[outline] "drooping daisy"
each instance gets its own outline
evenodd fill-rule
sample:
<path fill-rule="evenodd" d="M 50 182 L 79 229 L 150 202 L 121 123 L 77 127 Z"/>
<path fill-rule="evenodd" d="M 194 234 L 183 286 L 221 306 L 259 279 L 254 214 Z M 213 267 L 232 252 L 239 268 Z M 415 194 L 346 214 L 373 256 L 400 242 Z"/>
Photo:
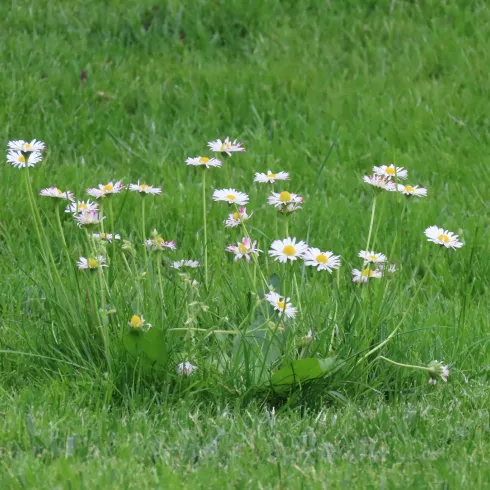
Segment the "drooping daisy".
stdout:
<path fill-rule="evenodd" d="M 387 259 L 386 255 L 372 251 L 360 251 L 358 255 L 360 258 L 364 259 L 364 265 L 368 264 L 369 263 L 383 263 L 387 261 Z"/>
<path fill-rule="evenodd" d="M 369 268 L 365 268 L 361 271 L 357 269 L 353 269 L 352 272 L 352 277 L 353 275 L 352 281 L 355 282 L 367 283 L 370 278 L 378 278 L 378 279 L 382 277 L 382 275 L 381 271 L 377 270 L 373 270 L 368 267 Z"/>
<path fill-rule="evenodd" d="M 287 191 L 283 191 L 278 193 L 273 192 L 271 196 L 268 197 L 268 203 L 275 206 L 279 211 L 284 212 L 291 212 L 301 208 L 300 204 L 304 202 L 304 198 L 296 194 Z"/>
<path fill-rule="evenodd" d="M 69 213 L 76 214 L 87 211 L 94 211 L 98 210 L 98 203 L 89 201 L 80 201 L 69 203 L 64 212 Z"/>
<path fill-rule="evenodd" d="M 169 241 L 165 240 L 162 236 L 158 234 L 157 230 L 152 230 L 152 238 L 145 241 L 145 246 L 153 251 L 161 251 L 169 249 L 170 250 L 176 250 L 176 244 L 175 240 Z"/>
<path fill-rule="evenodd" d="M 222 153 L 226 153 L 228 156 L 232 156 L 232 152 L 245 152 L 246 150 L 242 147 L 242 143 L 239 142 L 235 139 L 232 143 L 228 137 L 223 141 L 220 139 L 212 142 L 208 142 L 208 146 L 211 151 Z"/>
<path fill-rule="evenodd" d="M 392 191 L 396 191 L 395 183 L 390 180 L 391 179 L 386 178 L 376 175 L 370 176 L 364 176 L 363 181 L 375 187 L 383 190 Z"/>
<path fill-rule="evenodd" d="M 107 217 L 104 216 L 103 218 L 97 210 L 93 210 L 91 211 L 85 211 L 73 216 L 79 227 L 99 224 L 99 223 Z"/>
<path fill-rule="evenodd" d="M 90 269 L 92 270 L 107 267 L 106 260 L 104 256 L 100 255 L 101 256 L 85 258 L 86 257 L 80 257 L 77 265 L 79 269 Z"/>
<path fill-rule="evenodd" d="M 280 312 L 280 315 L 284 315 L 288 318 L 294 318 L 297 313 L 297 308 L 292 306 L 290 302 L 290 298 L 286 298 L 273 291 L 265 294 L 265 299 L 273 306 L 275 310 Z"/>
<path fill-rule="evenodd" d="M 181 363 L 178 364 L 177 369 L 177 374 L 180 376 L 185 376 L 187 377 L 192 375 L 198 368 L 198 367 L 192 364 L 188 361 Z"/>
<path fill-rule="evenodd" d="M 141 315 L 133 314 L 128 324 L 131 330 L 137 330 L 146 331 L 152 327 L 151 323 L 146 322 L 143 315 Z"/>
<path fill-rule="evenodd" d="M 440 361 L 435 360 L 429 363 L 427 367 L 430 378 L 429 380 L 429 384 L 436 384 L 439 378 L 446 382 L 448 377 L 450 373 L 449 366 L 445 365 Z"/>
<path fill-rule="evenodd" d="M 318 271 L 325 270 L 332 273 L 333 269 L 338 269 L 340 266 L 340 256 L 336 255 L 329 251 L 325 252 L 321 252 L 319 248 L 308 248 L 306 252 L 303 257 L 306 266 L 311 266 L 316 267 Z"/>
<path fill-rule="evenodd" d="M 242 223 L 250 218 L 253 213 L 249 215 L 247 214 L 246 207 L 240 207 L 236 212 L 229 214 L 228 218 L 224 222 L 225 226 L 228 227 L 236 227 L 240 225 Z"/>
<path fill-rule="evenodd" d="M 222 189 L 220 190 L 215 190 L 212 196 L 214 201 L 224 201 L 230 204 L 235 204 L 243 206 L 249 201 L 249 197 L 247 194 L 237 191 L 234 189 Z"/>
<path fill-rule="evenodd" d="M 407 185 L 398 184 L 397 189 L 400 193 L 401 192 L 406 195 L 413 196 L 422 197 L 426 197 L 427 195 L 427 189 L 419 187 L 418 185 L 413 186 Z"/>
<path fill-rule="evenodd" d="M 40 192 L 40 196 L 58 198 L 71 201 L 74 201 L 74 196 L 73 192 L 69 191 L 64 192 L 59 189 L 55 187 L 48 187 L 50 188 L 42 189 Z"/>
<path fill-rule="evenodd" d="M 23 140 L 19 140 L 9 141 L 8 145 L 8 149 L 11 150 L 23 152 L 28 152 L 41 151 L 45 149 L 45 145 L 43 142 L 33 139 L 30 143 Z"/>
<path fill-rule="evenodd" d="M 191 268 L 198 268 L 200 264 L 199 263 L 198 261 L 190 260 L 179 260 L 181 261 L 176 261 L 171 264 L 170 267 L 179 270 L 182 268 L 186 267 Z"/>
<path fill-rule="evenodd" d="M 161 194 L 162 191 L 161 188 L 157 188 L 146 184 L 140 184 L 140 183 L 139 179 L 137 184 L 130 184 L 129 186 L 129 190 L 139 192 L 143 194 L 149 194 L 156 195 Z"/>
<path fill-rule="evenodd" d="M 99 183 L 98 188 L 90 188 L 86 190 L 88 194 L 98 199 L 103 198 L 109 195 L 118 193 L 122 190 L 126 188 L 121 181 L 113 182 L 112 181 L 104 185 Z"/>
<path fill-rule="evenodd" d="M 373 171 L 376 175 L 387 178 L 395 178 L 395 177 L 399 179 L 404 180 L 408 178 L 408 171 L 403 167 L 396 167 L 392 164 L 388 166 L 384 165 L 378 166 L 373 166 Z"/>
<path fill-rule="evenodd" d="M 453 249 L 460 248 L 465 244 L 458 240 L 458 236 L 453 233 L 443 229 L 436 226 L 432 226 L 428 228 L 424 232 L 428 239 L 428 241 L 441 245 L 447 248 L 451 248 Z"/>
<path fill-rule="evenodd" d="M 303 241 L 296 242 L 296 238 L 289 238 L 289 237 L 283 240 L 276 240 L 271 244 L 271 248 L 268 253 L 276 260 L 280 261 L 281 263 L 285 263 L 289 260 L 290 261 L 294 261 L 298 259 L 303 257 L 309 246 Z"/>
<path fill-rule="evenodd" d="M 229 245 L 225 250 L 232 253 L 236 255 L 234 261 L 238 261 L 242 257 L 249 263 L 251 259 L 251 255 L 257 255 L 263 251 L 257 248 L 256 249 L 257 242 L 255 241 L 252 242 L 250 238 L 244 237 L 241 242 L 238 242 L 237 245 Z"/>
<path fill-rule="evenodd" d="M 282 171 L 277 173 L 274 173 L 270 170 L 269 169 L 267 173 L 255 173 L 255 175 L 254 182 L 267 183 L 273 183 L 277 180 L 288 180 L 289 178 L 289 173 L 287 172 Z"/>
<path fill-rule="evenodd" d="M 214 167 L 221 167 L 223 163 L 219 160 L 214 158 L 210 158 L 198 156 L 199 157 L 192 158 L 188 157 L 185 161 L 187 165 L 196 166 L 203 166 L 207 168 Z"/>
<path fill-rule="evenodd" d="M 38 151 L 31 152 L 27 159 L 22 152 L 10 150 L 7 155 L 7 162 L 12 164 L 16 168 L 34 167 L 36 164 L 42 160 L 42 154 Z"/>
<path fill-rule="evenodd" d="M 110 243 L 114 240 L 120 240 L 120 238 L 121 238 L 119 234 L 103 233 L 95 233 L 91 236 L 96 240 L 105 241 Z"/>

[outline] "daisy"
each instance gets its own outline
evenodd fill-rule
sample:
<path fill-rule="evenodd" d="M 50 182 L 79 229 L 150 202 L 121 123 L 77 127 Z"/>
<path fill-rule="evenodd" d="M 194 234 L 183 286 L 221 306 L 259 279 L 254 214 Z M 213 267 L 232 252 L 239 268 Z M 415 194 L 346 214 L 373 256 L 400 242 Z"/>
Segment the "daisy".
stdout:
<path fill-rule="evenodd" d="M 425 230 L 425 234 L 430 242 L 445 246 L 447 248 L 451 248 L 453 249 L 460 248 L 465 244 L 458 240 L 458 236 L 453 233 L 443 229 L 436 226 L 431 226 Z"/>
<path fill-rule="evenodd" d="M 43 142 L 33 139 L 30 143 L 23 140 L 19 140 L 9 141 L 8 145 L 8 149 L 23 152 L 29 152 L 40 151 L 45 149 L 45 145 Z"/>
<path fill-rule="evenodd" d="M 98 199 L 103 198 L 111 194 L 115 194 L 120 192 L 121 190 L 126 188 L 122 183 L 122 181 L 112 182 L 112 181 L 104 185 L 99 183 L 98 188 L 89 188 L 86 192 L 90 195 Z"/>
<path fill-rule="evenodd" d="M 381 177 L 377 175 L 373 175 L 371 176 L 364 176 L 363 181 L 377 188 L 389 191 L 395 191 L 396 189 L 395 185 L 390 179 Z"/>
<path fill-rule="evenodd" d="M 331 273 L 333 269 L 338 269 L 340 266 L 340 256 L 336 255 L 329 251 L 325 252 L 321 252 L 319 248 L 308 248 L 306 252 L 303 257 L 306 266 L 311 266 L 316 267 L 318 271 L 325 270 Z"/>
<path fill-rule="evenodd" d="M 152 325 L 150 323 L 146 322 L 143 315 L 139 316 L 140 315 L 133 314 L 128 324 L 132 330 L 141 330 L 145 331 L 149 329 Z"/>
<path fill-rule="evenodd" d="M 111 242 L 114 240 L 120 240 L 120 238 L 121 238 L 119 234 L 103 233 L 99 233 L 99 234 L 94 233 L 92 236 L 95 240 L 99 240 L 104 241 Z"/>
<path fill-rule="evenodd" d="M 395 177 L 399 179 L 404 180 L 408 178 L 408 171 L 402 167 L 396 167 L 392 164 L 389 166 L 384 165 L 378 166 L 374 166 L 373 169 L 374 174 L 386 178 L 390 179 Z"/>
<path fill-rule="evenodd" d="M 387 259 L 386 255 L 372 251 L 360 251 L 358 255 L 360 258 L 364 259 L 364 265 L 368 264 L 369 263 L 383 263 L 387 261 Z"/>
<path fill-rule="evenodd" d="M 76 214 L 87 211 L 94 211 L 98 210 L 98 203 L 88 200 L 86 201 L 81 201 L 73 202 L 67 205 L 65 212 L 68 213 Z"/>
<path fill-rule="evenodd" d="M 305 242 L 301 241 L 296 243 L 296 238 L 289 238 L 289 237 L 283 240 L 276 240 L 271 244 L 271 248 L 268 253 L 277 260 L 285 264 L 288 260 L 293 261 L 303 257 L 309 246 Z"/>
<path fill-rule="evenodd" d="M 273 193 L 268 198 L 268 203 L 275 206 L 279 211 L 284 212 L 291 212 L 301 208 L 300 204 L 304 202 L 304 198 L 296 194 L 287 191 L 283 191 L 279 193 Z"/>
<path fill-rule="evenodd" d="M 398 184 L 397 189 L 400 193 L 401 192 L 406 195 L 422 197 L 426 197 L 427 195 L 427 189 L 419 187 L 418 185 L 414 186 Z"/>
<path fill-rule="evenodd" d="M 42 159 L 42 154 L 38 151 L 31 152 L 27 159 L 22 152 L 10 150 L 7 155 L 7 162 L 12 164 L 16 168 L 34 167 L 36 163 L 40 162 Z"/>
<path fill-rule="evenodd" d="M 48 187 L 50 188 L 42 189 L 40 192 L 40 196 L 51 197 L 58 198 L 71 201 L 74 201 L 74 196 L 73 192 L 69 191 L 64 192 L 59 189 L 55 187 Z"/>
<path fill-rule="evenodd" d="M 253 254 L 258 255 L 262 250 L 256 248 L 257 242 L 255 241 L 252 242 L 250 238 L 244 237 L 241 242 L 238 242 L 237 245 L 230 245 L 224 250 L 235 254 L 235 262 L 244 257 L 248 264 L 250 261 L 250 256 Z"/>
<path fill-rule="evenodd" d="M 439 377 L 445 382 L 447 382 L 447 379 L 450 373 L 449 366 L 443 364 L 443 362 L 434 360 L 428 366 L 428 372 L 430 377 L 429 384 L 436 384 Z"/>
<path fill-rule="evenodd" d="M 215 190 L 212 197 L 214 201 L 224 201 L 230 204 L 245 205 L 249 201 L 249 197 L 246 193 L 239 192 L 234 189 L 223 189 L 219 190 Z"/>
<path fill-rule="evenodd" d="M 176 250 L 176 244 L 175 240 L 170 241 L 166 241 L 156 230 L 152 230 L 152 239 L 147 239 L 145 242 L 146 247 L 154 251 L 162 251 L 168 249 L 172 250 Z"/>
<path fill-rule="evenodd" d="M 288 318 L 294 318 L 297 313 L 297 308 L 292 306 L 290 302 L 290 298 L 286 298 L 282 296 L 275 292 L 271 291 L 265 295 L 265 299 L 274 307 L 274 310 L 279 311 L 281 315 L 285 315 Z"/>
<path fill-rule="evenodd" d="M 188 157 L 185 161 L 187 165 L 198 166 L 203 166 L 207 168 L 212 167 L 221 167 L 223 163 L 219 160 L 214 158 L 210 158 L 198 156 L 199 157 L 192 158 Z"/>
<path fill-rule="evenodd" d="M 198 261 L 190 260 L 179 260 L 181 261 L 176 261 L 171 264 L 170 267 L 178 270 L 184 267 L 194 268 L 198 268 L 200 264 L 199 263 Z"/>
<path fill-rule="evenodd" d="M 183 363 L 179 363 L 177 367 L 177 374 L 180 376 L 190 376 L 199 368 L 188 361 L 187 361 Z"/>
<path fill-rule="evenodd" d="M 91 211 L 85 211 L 73 216 L 79 227 L 93 225 L 98 224 L 104 219 L 96 209 Z"/>
<path fill-rule="evenodd" d="M 246 207 L 240 207 L 236 212 L 229 214 L 228 218 L 224 221 L 225 227 L 235 227 L 239 225 L 250 218 L 253 213 L 250 215 L 247 214 Z"/>
<path fill-rule="evenodd" d="M 352 270 L 352 274 L 353 276 L 352 281 L 355 282 L 367 283 L 370 278 L 380 278 L 382 277 L 382 273 L 378 270 L 372 270 L 369 268 L 365 268 L 361 271 L 357 269 Z"/>
<path fill-rule="evenodd" d="M 287 172 L 282 171 L 277 173 L 272 173 L 270 169 L 267 174 L 265 173 L 255 173 L 255 175 L 254 182 L 267 183 L 273 183 L 277 180 L 289 180 L 289 173 Z"/>
<path fill-rule="evenodd" d="M 237 142 L 236 138 L 232 143 L 229 138 L 230 137 L 226 137 L 226 138 L 223 142 L 219 139 L 212 142 L 208 142 L 208 146 L 210 150 L 216 152 L 225 153 L 229 156 L 231 156 L 233 152 L 245 152 L 245 150 L 242 146 L 243 143 Z"/>
<path fill-rule="evenodd" d="M 104 256 L 100 255 L 101 256 L 85 258 L 86 257 L 80 257 L 77 265 L 80 270 L 85 269 L 91 269 L 91 270 L 100 268 L 104 267 L 108 267 L 106 260 Z"/>
<path fill-rule="evenodd" d="M 156 195 L 161 194 L 162 191 L 161 188 L 157 188 L 146 184 L 140 184 L 139 179 L 137 184 L 130 184 L 129 186 L 129 190 L 131 191 L 135 191 L 139 192 L 143 194 L 149 194 Z"/>

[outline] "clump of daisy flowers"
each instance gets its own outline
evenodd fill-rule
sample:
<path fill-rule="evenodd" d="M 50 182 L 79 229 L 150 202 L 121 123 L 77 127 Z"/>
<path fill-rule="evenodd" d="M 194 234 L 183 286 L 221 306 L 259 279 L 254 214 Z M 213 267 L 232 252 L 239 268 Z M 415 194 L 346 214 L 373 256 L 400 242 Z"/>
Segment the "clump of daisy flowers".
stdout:
<path fill-rule="evenodd" d="M 12 164 L 14 167 L 19 168 L 33 167 L 42 160 L 42 151 L 45 150 L 45 144 L 42 142 L 34 139 L 30 142 L 22 140 L 14 140 L 8 142 L 7 162 Z"/>

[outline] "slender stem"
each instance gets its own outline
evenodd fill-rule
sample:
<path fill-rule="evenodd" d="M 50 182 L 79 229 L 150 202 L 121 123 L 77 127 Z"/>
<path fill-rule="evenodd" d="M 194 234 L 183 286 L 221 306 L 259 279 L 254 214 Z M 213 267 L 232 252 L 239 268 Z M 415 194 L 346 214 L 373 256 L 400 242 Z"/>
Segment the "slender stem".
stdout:
<path fill-rule="evenodd" d="M 374 195 L 371 214 L 370 224 L 367 242 L 366 249 L 368 252 L 370 249 L 371 241 L 371 237 L 373 228 L 375 212 L 376 208 L 376 201 L 377 197 L 376 192 Z"/>
<path fill-rule="evenodd" d="M 413 365 L 405 364 L 397 362 L 383 356 L 378 356 L 377 359 L 381 359 L 386 361 L 397 366 L 421 370 L 428 372 L 428 371 L 432 371 L 431 369 L 426 367 Z"/>
<path fill-rule="evenodd" d="M 206 169 L 203 169 L 202 190 L 202 199 L 203 215 L 204 237 L 204 257 L 205 279 L 205 283 L 206 291 L 208 288 L 209 281 L 208 274 L 208 254 L 207 231 L 207 217 L 206 194 Z"/>
<path fill-rule="evenodd" d="M 68 249 L 61 221 L 59 207 L 60 209 L 60 203 L 56 203 L 55 211 L 56 215 L 56 218 L 60 233 L 65 250 L 68 255 Z"/>

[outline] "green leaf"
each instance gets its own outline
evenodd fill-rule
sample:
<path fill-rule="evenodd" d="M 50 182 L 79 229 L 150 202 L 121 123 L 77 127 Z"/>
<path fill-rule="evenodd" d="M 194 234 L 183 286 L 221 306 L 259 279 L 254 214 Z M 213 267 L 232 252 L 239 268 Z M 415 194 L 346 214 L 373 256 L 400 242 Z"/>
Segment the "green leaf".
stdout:
<path fill-rule="evenodd" d="M 128 331 L 123 337 L 123 343 L 128 352 L 135 357 L 143 356 L 143 358 L 162 366 L 166 365 L 168 358 L 167 346 L 163 332 L 156 328 L 151 328 L 145 332 L 139 331 Z"/>

